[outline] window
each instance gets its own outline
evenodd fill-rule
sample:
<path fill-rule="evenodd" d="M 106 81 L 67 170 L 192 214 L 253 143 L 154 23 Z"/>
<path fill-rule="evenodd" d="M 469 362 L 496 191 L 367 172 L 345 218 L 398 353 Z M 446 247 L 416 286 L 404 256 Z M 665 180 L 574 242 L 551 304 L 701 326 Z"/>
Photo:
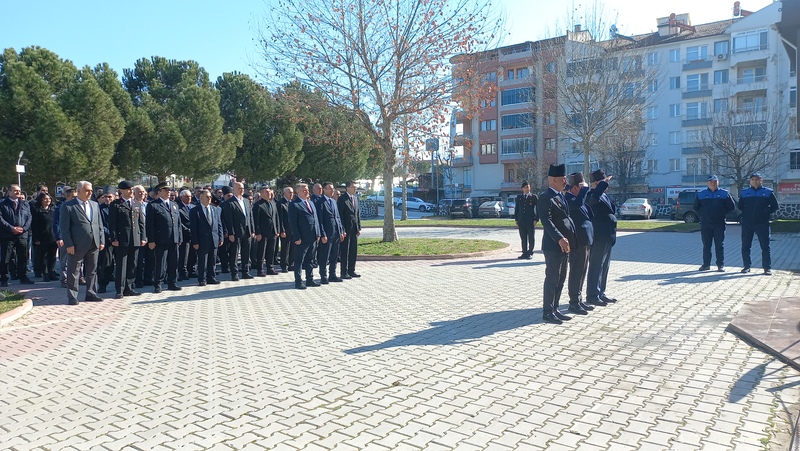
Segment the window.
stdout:
<path fill-rule="evenodd" d="M 556 69 L 556 64 L 554 61 L 550 61 L 545 67 L 545 71 L 548 73 L 554 73 Z"/>
<path fill-rule="evenodd" d="M 556 150 L 556 148 L 555 144 L 556 140 L 553 138 L 547 138 L 544 140 L 544 144 L 545 150 Z"/>
<path fill-rule="evenodd" d="M 627 72 L 639 70 L 641 69 L 641 57 L 623 57 L 621 61 L 620 70 L 622 72 Z"/>
<path fill-rule="evenodd" d="M 758 30 L 749 32 L 741 33 L 733 37 L 733 53 L 767 49 L 767 30 Z"/>
<path fill-rule="evenodd" d="M 517 69 L 516 76 L 516 78 L 521 79 L 528 78 L 530 73 L 529 68 L 526 67 L 524 68 Z"/>
<path fill-rule="evenodd" d="M 651 92 L 652 93 L 657 91 L 658 87 L 658 80 L 651 80 L 649 84 L 649 92 Z"/>
<path fill-rule="evenodd" d="M 728 110 L 728 99 L 726 98 L 723 98 L 719 99 L 714 99 L 713 108 L 713 112 L 715 113 L 719 113 L 724 112 Z"/>
<path fill-rule="evenodd" d="M 766 104 L 766 99 L 763 97 L 750 97 L 746 98 L 742 98 L 740 108 L 743 110 L 753 112 L 758 112 L 763 111 Z"/>
<path fill-rule="evenodd" d="M 792 108 L 796 108 L 797 104 L 797 88 L 795 87 L 791 87 L 789 93 L 789 107 Z"/>
<path fill-rule="evenodd" d="M 486 144 L 481 144 L 480 149 L 480 154 L 483 155 L 492 155 L 496 154 L 496 143 L 490 143 Z"/>
<path fill-rule="evenodd" d="M 679 171 L 681 170 L 681 159 L 671 159 L 669 160 L 670 164 L 670 172 Z"/>
<path fill-rule="evenodd" d="M 497 121 L 494 119 L 491 120 L 481 121 L 481 131 L 489 131 L 496 130 L 497 125 Z"/>
<path fill-rule="evenodd" d="M 729 42 L 727 41 L 720 41 L 714 43 L 714 54 L 717 55 L 726 54 L 726 56 L 729 52 Z"/>
<path fill-rule="evenodd" d="M 481 102 L 481 108 L 494 107 L 496 106 L 496 99 L 486 100 L 487 99 L 482 99 Z"/>
<path fill-rule="evenodd" d="M 679 131 L 672 131 L 670 132 L 669 133 L 669 144 L 674 145 L 681 144 L 681 132 Z"/>
<path fill-rule="evenodd" d="M 535 118 L 533 113 L 520 113 L 518 114 L 514 114 L 506 115 L 502 116 L 501 121 L 501 126 L 502 130 L 516 129 L 521 128 L 533 127 L 535 123 Z"/>
<path fill-rule="evenodd" d="M 489 72 L 481 75 L 481 82 L 484 83 L 493 83 L 497 81 L 497 73 L 495 72 Z"/>
<path fill-rule="evenodd" d="M 507 182 L 515 182 L 516 180 L 515 176 L 515 172 L 513 168 L 509 168 L 511 169 L 508 169 L 508 175 Z"/>
<path fill-rule="evenodd" d="M 687 47 L 686 52 L 687 57 L 687 61 L 691 62 L 694 61 L 704 61 L 708 59 L 707 46 L 694 46 L 690 47 Z"/>
<path fill-rule="evenodd" d="M 534 92 L 532 87 L 527 87 L 523 88 L 511 89 L 502 91 L 501 98 L 501 105 L 508 105 L 524 103 L 531 102 L 533 101 L 533 92 Z"/>
<path fill-rule="evenodd" d="M 686 174 L 695 176 L 709 173 L 708 160 L 704 158 L 687 158 L 686 165 Z"/>
<path fill-rule="evenodd" d="M 790 159 L 790 163 L 789 168 L 792 170 L 796 170 L 800 169 L 800 149 L 794 149 L 789 153 Z"/>
<path fill-rule="evenodd" d="M 548 125 L 555 125 L 556 121 L 556 115 L 553 113 L 546 113 L 545 118 L 545 124 Z"/>
<path fill-rule="evenodd" d="M 694 92 L 708 89 L 708 74 L 706 73 L 704 74 L 699 74 L 687 75 L 687 82 L 686 84 L 687 92 Z"/>
<path fill-rule="evenodd" d="M 512 69 L 511 69 L 507 71 L 507 80 L 512 80 L 514 79 L 515 71 Z"/>
<path fill-rule="evenodd" d="M 650 173 L 657 173 L 658 171 L 658 160 L 647 160 L 647 172 Z"/>
<path fill-rule="evenodd" d="M 689 120 L 698 119 L 704 119 L 708 117 L 707 112 L 707 104 L 704 102 L 690 102 L 686 104 L 686 115 L 685 119 Z"/>
<path fill-rule="evenodd" d="M 671 104 L 670 107 L 670 117 L 680 117 L 681 113 L 681 104 Z"/>
<path fill-rule="evenodd" d="M 702 142 L 702 130 L 686 130 L 686 145 L 689 147 L 700 147 Z"/>
<path fill-rule="evenodd" d="M 464 169 L 463 167 L 464 186 L 467 187 L 471 187 L 472 185 L 472 168 L 470 167 L 465 167 Z"/>
<path fill-rule="evenodd" d="M 726 69 L 724 70 L 720 70 L 714 71 L 714 83 L 715 85 L 726 84 L 729 82 L 729 71 L 730 70 Z"/>
<path fill-rule="evenodd" d="M 740 69 L 738 74 L 739 76 L 737 83 L 746 83 L 761 82 L 766 80 L 766 67 L 752 67 L 748 68 Z"/>
<path fill-rule="evenodd" d="M 674 49 L 670 50 L 670 62 L 679 62 L 680 60 L 680 49 Z"/>
<path fill-rule="evenodd" d="M 672 90 L 676 89 L 680 89 L 681 85 L 679 76 L 675 76 L 677 77 L 671 77 L 669 78 L 670 84 L 670 89 Z"/>
<path fill-rule="evenodd" d="M 656 133 L 651 133 L 649 136 L 650 139 L 649 140 L 651 146 L 657 146 L 658 144 L 658 134 Z"/>
<path fill-rule="evenodd" d="M 657 119 L 658 117 L 658 106 L 650 106 L 652 107 L 648 107 L 648 119 Z"/>
<path fill-rule="evenodd" d="M 659 60 L 657 52 L 651 52 L 647 54 L 647 62 L 648 66 L 652 66 L 657 65 Z"/>
<path fill-rule="evenodd" d="M 533 153 L 533 138 L 515 138 L 513 139 L 505 139 L 501 141 L 501 154 L 506 155 L 526 153 Z"/>

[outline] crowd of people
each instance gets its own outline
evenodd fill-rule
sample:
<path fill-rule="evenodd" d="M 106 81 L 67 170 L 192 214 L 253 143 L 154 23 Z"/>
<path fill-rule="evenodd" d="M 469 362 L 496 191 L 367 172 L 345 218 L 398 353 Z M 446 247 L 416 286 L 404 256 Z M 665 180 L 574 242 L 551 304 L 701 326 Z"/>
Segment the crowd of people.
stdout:
<path fill-rule="evenodd" d="M 211 186 L 175 189 L 165 182 L 149 188 L 122 180 L 115 190 L 94 190 L 91 182 L 81 180 L 75 187 L 65 186 L 59 202 L 50 195 L 48 186 L 38 186 L 32 200 L 27 199 L 17 184 L 9 186 L 0 206 L 0 287 L 7 287 L 10 279 L 19 279 L 20 284 L 35 284 L 29 273 L 28 259 L 32 258 L 34 278 L 41 278 L 43 282 L 58 281 L 67 289 L 67 302 L 77 306 L 81 284 L 86 286 L 84 301 L 100 301 L 113 284 L 116 299 L 141 295 L 136 290 L 151 285 L 154 292 L 182 290 L 177 282 L 196 279 L 199 286 L 220 284 L 219 274 L 230 274 L 231 282 L 293 271 L 297 290 L 360 277 L 355 271 L 361 220 L 355 182 L 351 181 L 339 189 L 329 182 L 315 184 L 311 189 L 304 183 L 285 188 L 277 195 L 269 185 L 247 193 L 244 184 L 239 182 L 213 190 Z M 319 268 L 319 282 L 314 277 L 314 268 Z"/>

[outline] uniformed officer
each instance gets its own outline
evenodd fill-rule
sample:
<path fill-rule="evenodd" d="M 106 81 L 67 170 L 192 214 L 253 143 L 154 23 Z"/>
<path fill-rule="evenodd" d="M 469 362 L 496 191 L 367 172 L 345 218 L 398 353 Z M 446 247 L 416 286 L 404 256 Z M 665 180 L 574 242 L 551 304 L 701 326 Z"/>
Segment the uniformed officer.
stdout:
<path fill-rule="evenodd" d="M 719 272 L 724 271 L 724 248 L 723 244 L 726 226 L 725 219 L 727 214 L 735 209 L 735 204 L 729 192 L 723 189 L 719 189 L 719 178 L 715 175 L 711 175 L 707 180 L 708 188 L 699 192 L 694 202 L 693 207 L 700 217 L 701 229 L 701 236 L 703 247 L 703 263 L 699 270 L 706 271 L 710 269 L 712 240 L 715 246 L 716 264 Z"/>
<path fill-rule="evenodd" d="M 616 214 L 616 205 L 605 192 L 608 188 L 612 176 L 607 176 L 601 168 L 591 173 L 591 189 L 587 195 L 586 203 L 591 207 L 594 237 L 589 259 L 589 267 L 587 277 L 587 304 L 603 306 L 617 301 L 614 297 L 607 296 L 605 292 L 610 264 L 610 257 L 612 249 L 616 242 L 617 219 Z"/>
<path fill-rule="evenodd" d="M 753 173 L 750 177 L 750 188 L 746 189 L 741 192 L 738 204 L 739 208 L 742 212 L 742 254 L 743 266 L 742 273 L 750 273 L 751 261 L 750 251 L 754 234 L 757 235 L 762 252 L 762 265 L 765 275 L 771 275 L 770 234 L 770 215 L 778 210 L 779 206 L 773 190 L 762 186 L 763 179 L 760 173 Z"/>
<path fill-rule="evenodd" d="M 590 251 L 594 235 L 591 210 L 586 203 L 586 197 L 589 191 L 588 185 L 585 181 L 581 172 L 569 174 L 567 190 L 565 194 L 569 208 L 569 214 L 575 225 L 576 233 L 575 247 L 569 252 L 569 265 L 568 282 L 569 304 L 568 311 L 579 315 L 585 315 L 595 307 L 583 302 L 582 291 L 588 268 Z"/>
<path fill-rule="evenodd" d="M 522 253 L 517 259 L 531 259 L 534 250 L 535 242 L 535 225 L 539 218 L 537 214 L 536 207 L 538 199 L 536 195 L 530 193 L 530 187 L 527 181 L 523 181 L 521 186 L 522 190 L 522 194 L 516 196 L 516 205 L 514 218 L 521 238 Z"/>
<path fill-rule="evenodd" d="M 155 250 L 154 293 L 160 293 L 162 283 L 166 280 L 169 290 L 174 291 L 182 290 L 177 285 L 178 253 L 178 247 L 182 240 L 180 217 L 177 203 L 169 200 L 170 189 L 166 181 L 155 186 L 159 197 L 146 205 L 146 232 L 149 249 Z"/>
<path fill-rule="evenodd" d="M 115 276 L 116 298 L 120 300 L 124 296 L 137 296 L 141 294 L 134 290 L 138 252 L 140 248 L 146 244 L 145 221 L 141 211 L 141 206 L 138 201 L 133 198 L 133 183 L 124 179 L 117 185 L 121 197 L 109 205 L 108 227 L 116 263 Z"/>

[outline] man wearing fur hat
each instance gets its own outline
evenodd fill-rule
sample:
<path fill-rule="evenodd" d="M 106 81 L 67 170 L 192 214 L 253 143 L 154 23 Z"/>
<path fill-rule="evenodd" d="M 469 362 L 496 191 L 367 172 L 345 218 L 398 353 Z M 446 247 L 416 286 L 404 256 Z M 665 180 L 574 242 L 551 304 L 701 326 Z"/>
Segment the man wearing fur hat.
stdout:
<path fill-rule="evenodd" d="M 617 220 L 616 215 L 616 205 L 605 193 L 613 176 L 607 176 L 601 168 L 591 173 L 591 189 L 587 195 L 587 203 L 591 208 L 593 217 L 592 222 L 594 230 L 594 239 L 590 254 L 587 281 L 587 304 L 602 306 L 616 302 L 615 298 L 607 296 L 605 292 L 610 262 L 611 251 L 616 241 Z"/>

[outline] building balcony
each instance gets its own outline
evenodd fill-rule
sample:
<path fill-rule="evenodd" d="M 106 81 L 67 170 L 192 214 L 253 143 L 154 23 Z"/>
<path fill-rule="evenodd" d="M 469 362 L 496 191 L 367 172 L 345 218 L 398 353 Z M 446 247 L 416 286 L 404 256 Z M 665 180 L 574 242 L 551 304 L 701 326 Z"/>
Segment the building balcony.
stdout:
<path fill-rule="evenodd" d="M 505 181 L 501 182 L 500 186 L 501 190 L 518 189 L 520 189 L 521 182 L 519 182 L 515 180 L 510 180 L 512 181 Z"/>
<path fill-rule="evenodd" d="M 766 76 L 758 76 L 754 77 L 746 77 L 736 78 L 735 83 L 731 83 L 731 95 L 735 95 L 739 93 L 755 91 L 762 91 L 766 92 L 769 86 L 768 81 Z"/>
<path fill-rule="evenodd" d="M 682 120 L 681 127 L 704 126 L 710 125 L 712 121 L 710 117 L 699 117 L 695 118 L 689 118 Z"/>
<path fill-rule="evenodd" d="M 702 59 L 700 60 L 684 61 L 682 68 L 683 71 L 687 71 L 703 69 L 710 69 L 712 66 L 712 59 Z"/>
<path fill-rule="evenodd" d="M 519 162 L 528 159 L 534 158 L 534 155 L 532 151 L 530 151 L 523 154 L 515 152 L 516 153 L 502 153 L 501 151 L 500 157 L 500 161 L 505 162 Z"/>
<path fill-rule="evenodd" d="M 694 143 L 696 144 L 685 144 L 685 145 L 682 149 L 682 154 L 685 155 L 700 154 L 704 151 L 700 144 Z"/>
<path fill-rule="evenodd" d="M 470 155 L 466 156 L 461 156 L 455 157 L 452 161 L 453 168 L 454 167 L 463 167 L 472 166 L 473 164 L 473 157 Z"/>
<path fill-rule="evenodd" d="M 453 146 L 463 146 L 468 147 L 472 145 L 473 139 L 473 135 L 470 133 L 462 133 L 460 134 L 456 134 L 453 139 Z"/>
<path fill-rule="evenodd" d="M 687 99 L 707 97 L 712 97 L 712 91 L 709 85 L 704 84 L 699 86 L 685 89 L 682 93 L 682 99 Z"/>
<path fill-rule="evenodd" d="M 686 174 L 682 175 L 681 183 L 690 183 L 694 185 L 705 186 L 708 178 L 711 175 L 707 173 L 697 174 L 691 173 L 693 174 Z"/>

